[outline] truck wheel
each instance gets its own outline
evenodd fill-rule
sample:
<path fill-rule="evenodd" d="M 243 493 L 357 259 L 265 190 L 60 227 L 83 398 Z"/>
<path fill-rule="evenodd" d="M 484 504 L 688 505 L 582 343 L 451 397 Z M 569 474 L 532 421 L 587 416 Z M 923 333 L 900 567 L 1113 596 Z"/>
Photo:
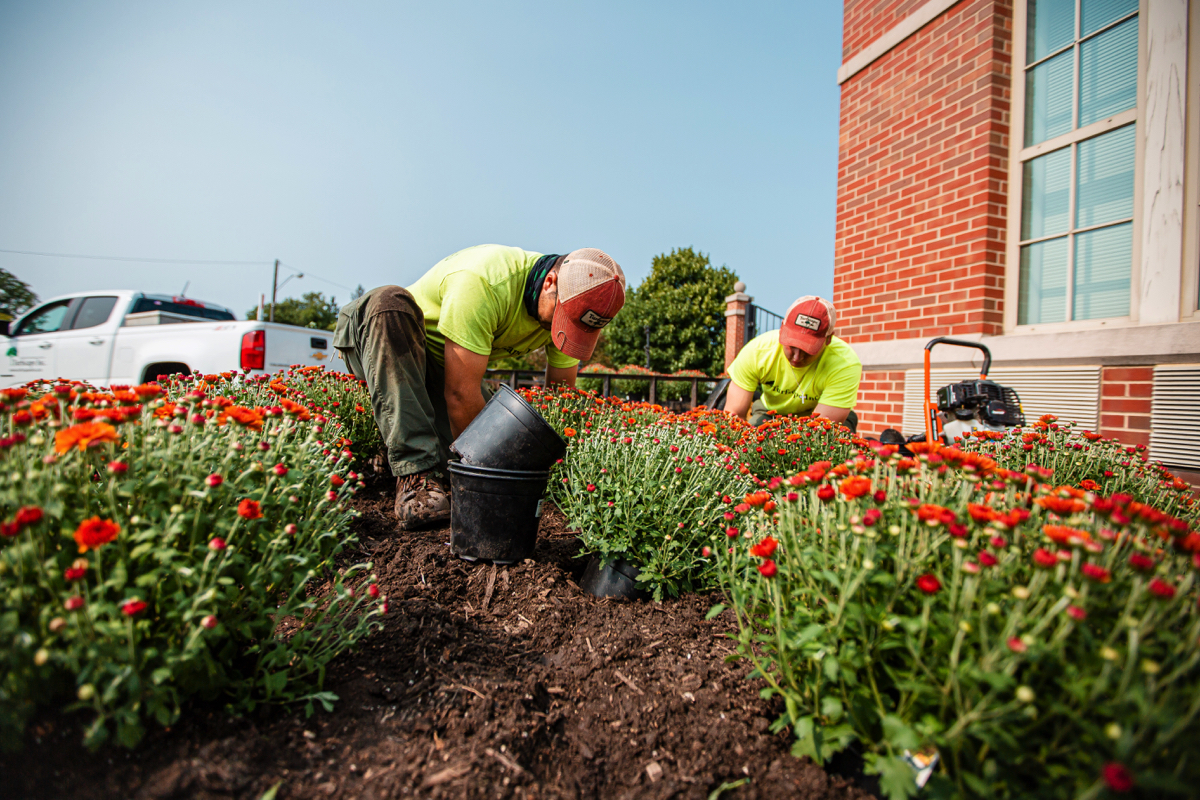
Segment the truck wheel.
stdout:
<path fill-rule="evenodd" d="M 159 375 L 171 375 L 177 373 L 187 375 L 191 372 L 187 365 L 179 362 L 163 362 L 149 365 L 144 369 L 141 380 L 142 383 L 157 381 Z"/>

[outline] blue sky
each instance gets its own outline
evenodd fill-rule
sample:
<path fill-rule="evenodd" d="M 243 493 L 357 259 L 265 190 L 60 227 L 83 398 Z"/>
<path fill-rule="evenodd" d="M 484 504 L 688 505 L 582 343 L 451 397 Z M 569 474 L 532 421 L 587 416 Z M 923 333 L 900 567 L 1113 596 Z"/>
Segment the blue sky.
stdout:
<path fill-rule="evenodd" d="M 841 3 L 452 2 L 433 3 L 6 2 L 0 10 L 0 250 L 183 259 L 254 261 L 252 265 L 153 264 L 0 254 L 0 265 L 27 282 L 43 299 L 69 291 L 110 288 L 177 293 L 190 281 L 189 296 L 224 304 L 242 316 L 270 287 L 273 258 L 309 276 L 289 281 L 281 296 L 317 290 L 345 300 L 348 287 L 411 283 L 440 258 L 463 247 L 491 241 L 549 253 L 599 246 L 619 261 L 635 286 L 647 274 L 654 254 L 692 245 L 739 273 L 759 303 L 780 313 L 797 295 L 831 293 L 836 179 Z"/>

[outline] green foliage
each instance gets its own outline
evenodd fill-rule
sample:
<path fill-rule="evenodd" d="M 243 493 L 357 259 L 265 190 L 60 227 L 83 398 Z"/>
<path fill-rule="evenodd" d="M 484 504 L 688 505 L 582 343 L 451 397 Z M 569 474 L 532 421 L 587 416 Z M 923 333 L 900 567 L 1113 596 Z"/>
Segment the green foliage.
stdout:
<path fill-rule="evenodd" d="M 613 364 L 646 365 L 646 328 L 649 327 L 650 349 L 650 368 L 655 371 L 670 374 L 683 369 L 697 369 L 713 377 L 724 370 L 725 316 L 725 299 L 738 277 L 729 267 L 711 267 L 709 257 L 688 247 L 655 257 L 650 275 L 639 286 L 628 293 L 626 305 L 605 330 L 607 354 Z"/>
<path fill-rule="evenodd" d="M 1200 773 L 1191 745 L 1200 731 L 1200 584 L 1192 554 L 1200 548 L 1190 493 L 1168 484 L 1155 488 L 1156 509 L 1119 494 L 1109 498 L 1075 488 L 1038 483 L 1050 470 L 1011 471 L 976 453 L 947 448 L 917 458 L 859 458 L 841 465 L 819 464 L 783 483 L 762 509 L 740 505 L 738 524 L 746 535 L 719 561 L 723 584 L 738 621 L 739 650 L 786 708 L 775 729 L 791 728 L 797 740 L 793 752 L 822 761 L 857 739 L 887 798 L 897 800 L 917 794 L 905 753 L 937 751 L 941 759 L 930 784 L 943 796 L 1013 798 L 1096 798 L 1104 784 L 1106 765 L 1123 764 L 1145 791 L 1197 783 Z M 1054 437 L 1043 423 L 1047 442 L 1023 451 L 1019 432 L 996 444 L 1016 444 L 1022 458 L 1052 457 Z M 1117 448 L 1092 452 L 1110 471 L 1129 455 Z"/>
<path fill-rule="evenodd" d="M 321 292 L 304 293 L 302 299 L 288 298 L 275 303 L 274 322 L 330 331 L 335 329 L 340 307 L 335 297 L 325 298 Z M 257 320 L 258 307 L 248 310 L 246 318 L 250 320 Z M 270 319 L 270 310 L 268 305 L 264 310 L 264 317 Z"/>
<path fill-rule="evenodd" d="M 334 559 L 352 540 L 348 500 L 362 480 L 352 471 L 340 424 L 292 401 L 261 391 L 272 402 L 256 409 L 236 405 L 213 389 L 237 389 L 225 377 L 194 378 L 172 384 L 168 399 L 152 384 L 104 395 L 63 384 L 0 392 L 0 423 L 19 434 L 0 444 L 0 520 L 0 573 L 0 741 L 19 744 L 21 727 L 38 706 L 54 705 L 91 714 L 84 741 L 95 747 L 113 735 L 125 747 L 135 746 L 149 721 L 172 726 L 188 697 L 223 698 L 235 713 L 266 703 L 328 708 L 336 696 L 321 690 L 327 663 L 378 626 L 387 604 L 373 587 L 369 564 L 336 564 Z M 367 394 L 354 382 L 356 399 L 365 403 Z"/>
<path fill-rule="evenodd" d="M 29 289 L 28 285 L 4 269 L 0 269 L 0 319 L 13 319 L 36 304 L 38 300 L 37 295 Z"/>

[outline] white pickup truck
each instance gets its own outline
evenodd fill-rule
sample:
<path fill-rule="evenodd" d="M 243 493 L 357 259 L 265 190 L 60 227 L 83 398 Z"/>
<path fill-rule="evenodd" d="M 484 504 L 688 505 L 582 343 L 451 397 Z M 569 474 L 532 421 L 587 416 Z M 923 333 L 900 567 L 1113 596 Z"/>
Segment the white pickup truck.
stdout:
<path fill-rule="evenodd" d="M 125 290 L 76 293 L 59 297 L 38 305 L 19 318 L 8 323 L 0 322 L 0 345 L 6 356 L 0 359 L 0 388 L 18 386 L 32 380 L 62 378 L 83 380 L 96 385 L 135 384 L 154 380 L 161 374 L 198 372 L 208 374 L 234 370 L 272 372 L 293 365 L 330 364 L 334 355 L 331 332 L 252 320 L 238 321 L 229 309 L 180 297 L 147 294 Z"/>

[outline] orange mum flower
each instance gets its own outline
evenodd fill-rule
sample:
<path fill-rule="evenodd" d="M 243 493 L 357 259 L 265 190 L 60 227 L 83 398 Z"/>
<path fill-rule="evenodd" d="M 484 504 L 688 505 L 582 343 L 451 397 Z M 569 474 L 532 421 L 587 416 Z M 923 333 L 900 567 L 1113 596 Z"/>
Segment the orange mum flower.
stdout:
<path fill-rule="evenodd" d="M 563 434 L 567 439 L 573 437 L 578 433 L 575 429 L 568 427 L 564 429 Z"/>
<path fill-rule="evenodd" d="M 251 409 L 234 405 L 225 409 L 225 414 L 240 425 L 254 431 L 261 431 L 263 424 L 263 419 L 260 413 Z"/>
<path fill-rule="evenodd" d="M 1060 525 L 1047 524 L 1043 526 L 1043 531 L 1047 537 L 1056 543 L 1061 545 L 1066 544 L 1077 544 L 1081 545 L 1091 539 L 1090 535 L 1084 531 Z"/>
<path fill-rule="evenodd" d="M 260 505 L 256 500 L 244 499 L 239 502 L 237 510 L 238 515 L 245 519 L 250 520 L 259 519 L 263 517 Z"/>
<path fill-rule="evenodd" d="M 74 539 L 79 547 L 79 552 L 83 553 L 90 549 L 95 549 L 114 540 L 120 532 L 120 527 L 111 520 L 103 520 L 97 516 L 95 516 L 82 522 L 74 533 Z"/>
<path fill-rule="evenodd" d="M 853 499 L 864 496 L 872 491 L 872 483 L 870 479 L 861 475 L 848 477 L 841 481 L 840 485 L 840 489 L 843 495 L 850 499 Z"/>
<path fill-rule="evenodd" d="M 1084 501 L 1069 497 L 1060 497 L 1051 495 L 1037 498 L 1034 502 L 1038 505 L 1060 516 L 1065 516 L 1082 511 L 1086 508 Z"/>
<path fill-rule="evenodd" d="M 114 442 L 118 439 L 116 429 L 111 425 L 100 422 L 86 422 L 63 429 L 56 433 L 55 442 L 56 453 L 62 454 L 77 446 L 80 451 L 84 451 L 92 445 L 107 442 Z"/>

